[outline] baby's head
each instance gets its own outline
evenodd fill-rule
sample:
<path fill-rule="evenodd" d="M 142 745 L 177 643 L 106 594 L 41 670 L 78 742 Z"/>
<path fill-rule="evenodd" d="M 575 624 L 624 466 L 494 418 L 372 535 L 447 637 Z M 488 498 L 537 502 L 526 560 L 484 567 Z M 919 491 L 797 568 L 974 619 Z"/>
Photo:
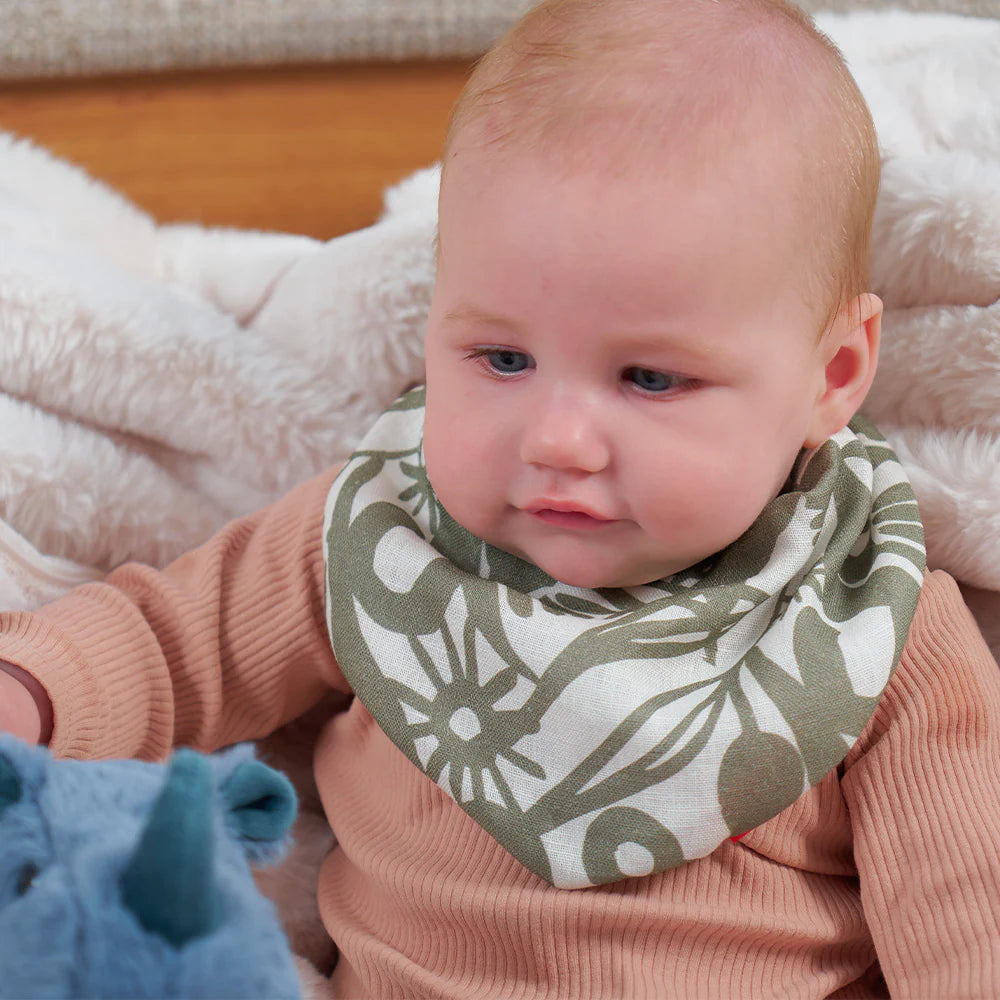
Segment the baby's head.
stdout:
<path fill-rule="evenodd" d="M 490 543 L 529 560 L 565 583 L 593 587 L 639 585 L 691 566 L 737 539 L 781 490 L 800 448 L 816 446 L 850 420 L 872 382 L 877 352 L 881 303 L 864 291 L 879 159 L 870 114 L 837 52 L 796 9 L 768 0 L 550 0 L 532 11 L 480 64 L 456 107 L 445 150 L 440 206 L 438 274 L 427 331 L 426 463 L 437 496 L 455 520 Z"/>

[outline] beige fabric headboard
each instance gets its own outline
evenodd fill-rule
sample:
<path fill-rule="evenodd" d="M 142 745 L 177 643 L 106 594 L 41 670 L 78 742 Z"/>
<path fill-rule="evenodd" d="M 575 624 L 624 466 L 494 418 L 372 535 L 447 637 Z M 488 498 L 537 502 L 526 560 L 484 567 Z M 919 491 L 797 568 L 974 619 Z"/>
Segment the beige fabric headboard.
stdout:
<path fill-rule="evenodd" d="M 471 59 L 485 49 L 522 12 L 532 5 L 532 0 L 3 0 L 0 21 L 0 77 L 19 78 L 258 65 L 427 59 Z"/>
<path fill-rule="evenodd" d="M 0 78 L 29 78 L 274 64 L 423 59 L 470 59 L 484 50 L 534 0 L 3 0 L 0 21 Z M 896 0 L 890 5 L 912 10 L 945 10 L 956 13 L 998 16 L 999 0 Z M 807 10 L 844 10 L 887 5 L 864 0 L 799 0 Z"/>

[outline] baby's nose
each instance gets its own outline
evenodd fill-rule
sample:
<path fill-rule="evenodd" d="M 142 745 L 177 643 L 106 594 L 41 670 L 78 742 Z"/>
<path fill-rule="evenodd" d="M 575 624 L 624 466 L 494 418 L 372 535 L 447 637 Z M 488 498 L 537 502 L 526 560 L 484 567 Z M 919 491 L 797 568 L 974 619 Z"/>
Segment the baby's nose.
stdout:
<path fill-rule="evenodd" d="M 564 470 L 576 470 L 592 473 L 600 472 L 610 463 L 611 454 L 607 430 L 593 410 L 585 404 L 566 401 L 554 401 L 525 414 L 520 457 L 525 464 Z"/>

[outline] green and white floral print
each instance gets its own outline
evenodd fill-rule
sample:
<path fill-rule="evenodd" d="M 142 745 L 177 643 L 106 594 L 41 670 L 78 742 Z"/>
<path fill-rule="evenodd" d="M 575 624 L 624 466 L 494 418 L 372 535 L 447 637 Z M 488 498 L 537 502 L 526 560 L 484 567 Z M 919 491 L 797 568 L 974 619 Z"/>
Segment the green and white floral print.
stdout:
<path fill-rule="evenodd" d="M 355 693 L 395 744 L 519 861 L 556 887 L 576 888 L 648 874 L 706 855 L 726 839 L 771 819 L 838 765 L 859 736 L 900 657 L 921 588 L 925 563 L 922 529 L 914 496 L 895 455 L 873 427 L 861 418 L 798 461 L 789 484 L 745 534 L 725 550 L 688 571 L 643 587 L 589 591 L 560 584 L 535 567 L 487 544 L 456 524 L 436 500 L 422 461 L 423 389 L 408 393 L 380 418 L 331 488 L 324 518 L 328 619 L 334 652 Z"/>

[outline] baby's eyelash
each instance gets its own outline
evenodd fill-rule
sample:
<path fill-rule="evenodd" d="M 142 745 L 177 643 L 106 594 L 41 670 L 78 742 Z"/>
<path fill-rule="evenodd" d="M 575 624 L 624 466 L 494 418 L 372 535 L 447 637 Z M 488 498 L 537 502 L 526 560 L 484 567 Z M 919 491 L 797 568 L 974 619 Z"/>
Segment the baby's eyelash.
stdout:
<path fill-rule="evenodd" d="M 699 380 L 678 373 L 661 371 L 643 366 L 630 366 L 622 370 L 621 377 L 645 395 L 654 396 L 675 396 L 690 391 L 700 385 Z"/>
<path fill-rule="evenodd" d="M 480 361 L 487 373 L 495 377 L 504 378 L 520 374 L 524 371 L 534 368 L 534 360 L 525 352 L 505 347 L 492 345 L 474 348 L 465 354 L 467 360 Z"/>

